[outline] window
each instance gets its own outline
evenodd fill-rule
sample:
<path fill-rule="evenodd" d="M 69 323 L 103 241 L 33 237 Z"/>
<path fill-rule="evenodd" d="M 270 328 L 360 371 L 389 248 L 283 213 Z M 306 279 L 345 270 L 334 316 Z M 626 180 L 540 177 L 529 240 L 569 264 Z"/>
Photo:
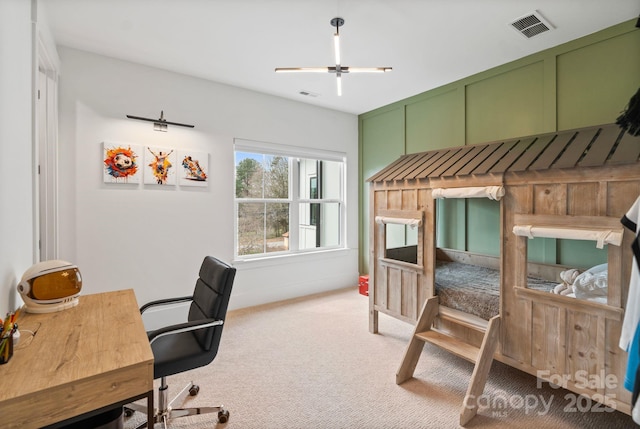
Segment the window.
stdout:
<path fill-rule="evenodd" d="M 418 239 L 418 227 L 389 223 L 385 225 L 385 258 L 401 261 L 414 264 L 418 264 L 418 247 L 417 243 Z"/>
<path fill-rule="evenodd" d="M 422 225 L 423 215 L 423 211 L 399 210 L 379 210 L 378 214 L 375 218 L 375 223 L 383 228 L 384 240 L 384 261 L 388 264 L 394 261 L 415 265 L 420 268 L 422 267 L 422 259 L 423 230 Z"/>
<path fill-rule="evenodd" d="M 242 258 L 261 257 L 266 255 L 306 252 L 321 249 L 344 247 L 345 227 L 344 179 L 345 171 L 345 158 L 343 154 L 240 140 L 235 141 L 235 256 Z"/>
<path fill-rule="evenodd" d="M 515 214 L 513 232 L 518 238 L 519 253 L 524 260 L 515 261 L 521 266 L 517 270 L 531 277 L 522 289 L 531 289 L 613 306 L 619 307 L 619 296 L 610 296 L 608 288 L 609 272 L 620 273 L 620 259 L 614 256 L 622 242 L 623 230 L 617 218 L 610 217 L 584 216 L 568 224 L 562 221 L 562 217 L 551 215 L 525 215 Z M 612 266 L 608 267 L 611 260 Z"/>

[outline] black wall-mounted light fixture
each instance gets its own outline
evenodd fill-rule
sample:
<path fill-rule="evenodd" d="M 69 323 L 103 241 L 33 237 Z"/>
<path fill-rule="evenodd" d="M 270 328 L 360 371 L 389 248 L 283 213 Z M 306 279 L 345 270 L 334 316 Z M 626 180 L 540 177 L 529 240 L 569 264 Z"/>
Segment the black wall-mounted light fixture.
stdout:
<path fill-rule="evenodd" d="M 166 132 L 169 125 L 184 126 L 182 127 L 194 128 L 194 125 L 187 124 L 174 122 L 170 122 L 164 119 L 164 114 L 161 110 L 161 114 L 159 119 L 146 118 L 137 116 L 130 115 L 126 115 L 127 118 L 145 121 L 152 122 L 154 123 L 154 130 L 159 131 Z"/>

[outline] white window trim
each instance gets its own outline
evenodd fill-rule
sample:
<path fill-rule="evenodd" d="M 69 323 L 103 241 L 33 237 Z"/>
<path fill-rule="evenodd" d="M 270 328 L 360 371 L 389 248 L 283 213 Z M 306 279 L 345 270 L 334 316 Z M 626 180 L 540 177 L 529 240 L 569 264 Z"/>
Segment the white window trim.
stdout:
<path fill-rule="evenodd" d="M 264 253 L 252 255 L 237 255 L 238 244 L 237 223 L 238 215 L 237 208 L 238 204 L 235 195 L 235 180 L 233 180 L 234 210 L 234 262 L 243 262 L 278 259 L 305 254 L 323 253 L 329 251 L 342 250 L 347 249 L 346 239 L 347 235 L 346 228 L 347 205 L 346 196 L 347 158 L 345 153 L 312 148 L 299 147 L 266 142 L 234 138 L 234 175 L 235 173 L 235 153 L 241 151 L 289 157 L 289 197 L 286 201 L 282 199 L 243 199 L 244 202 L 285 202 L 290 204 L 290 213 L 289 221 L 290 225 L 299 225 L 299 211 L 291 208 L 302 203 L 338 203 L 340 207 L 339 245 L 307 249 L 298 249 L 299 237 L 298 228 L 290 228 L 289 242 L 290 246 L 288 251 Z M 342 163 L 342 173 L 340 189 L 341 199 L 306 199 L 299 198 L 299 180 L 292 179 L 299 176 L 298 163 L 291 160 L 302 158 L 338 162 Z"/>

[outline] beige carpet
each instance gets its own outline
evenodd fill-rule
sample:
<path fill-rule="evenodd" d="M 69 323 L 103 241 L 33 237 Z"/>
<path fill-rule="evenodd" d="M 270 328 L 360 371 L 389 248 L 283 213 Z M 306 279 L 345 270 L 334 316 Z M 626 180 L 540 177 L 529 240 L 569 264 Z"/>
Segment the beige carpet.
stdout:
<path fill-rule="evenodd" d="M 227 424 L 217 424 L 215 414 L 174 420 L 172 428 L 269 429 L 348 428 L 378 429 L 459 428 L 459 413 L 473 368 L 470 363 L 430 345 L 426 345 L 413 378 L 400 386 L 395 384 L 395 374 L 413 327 L 384 315 L 380 315 L 380 333 L 375 335 L 368 333 L 368 299 L 352 288 L 320 295 L 229 312 L 218 356 L 210 366 L 168 378 L 172 396 L 192 378 L 201 388 L 199 395 L 186 400 L 184 406 L 202 406 L 224 404 L 231 413 Z M 570 392 L 560 389 L 555 390 L 546 385 L 537 389 L 536 378 L 494 361 L 484 393 L 483 407 L 466 428 L 636 428 L 630 417 L 617 411 L 609 412 L 584 400 L 572 401 Z M 139 413 L 124 422 L 127 428 L 143 418 Z"/>

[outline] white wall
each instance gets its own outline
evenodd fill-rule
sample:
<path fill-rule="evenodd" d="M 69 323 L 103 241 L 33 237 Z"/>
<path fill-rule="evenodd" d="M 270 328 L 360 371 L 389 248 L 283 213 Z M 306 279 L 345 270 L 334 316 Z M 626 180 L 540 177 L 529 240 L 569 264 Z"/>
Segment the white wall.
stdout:
<path fill-rule="evenodd" d="M 0 317 L 4 318 L 6 312 L 22 304 L 15 288 L 24 271 L 33 263 L 34 252 L 33 163 L 32 115 L 32 35 L 31 2 L 20 0 L 1 0 L 0 5 Z"/>
<path fill-rule="evenodd" d="M 239 262 L 230 308 L 238 308 L 357 284 L 357 116 L 330 110 L 63 47 L 57 47 L 61 61 L 59 159 L 60 257 L 78 264 L 84 279 L 83 294 L 133 287 L 140 304 L 153 299 L 191 294 L 201 260 L 208 253 L 229 262 L 233 261 L 233 202 L 234 188 L 233 165 L 233 137 L 346 152 L 348 157 L 348 249 L 317 255 L 301 255 L 256 262 Z M 209 188 L 163 187 L 141 184 L 124 186 L 102 183 L 102 141 L 177 148 L 209 153 Z M 195 130 L 172 126 L 167 133 L 153 131 L 152 124 L 128 119 L 125 114 L 157 118 L 163 109 L 167 120 L 195 124 Z"/>

